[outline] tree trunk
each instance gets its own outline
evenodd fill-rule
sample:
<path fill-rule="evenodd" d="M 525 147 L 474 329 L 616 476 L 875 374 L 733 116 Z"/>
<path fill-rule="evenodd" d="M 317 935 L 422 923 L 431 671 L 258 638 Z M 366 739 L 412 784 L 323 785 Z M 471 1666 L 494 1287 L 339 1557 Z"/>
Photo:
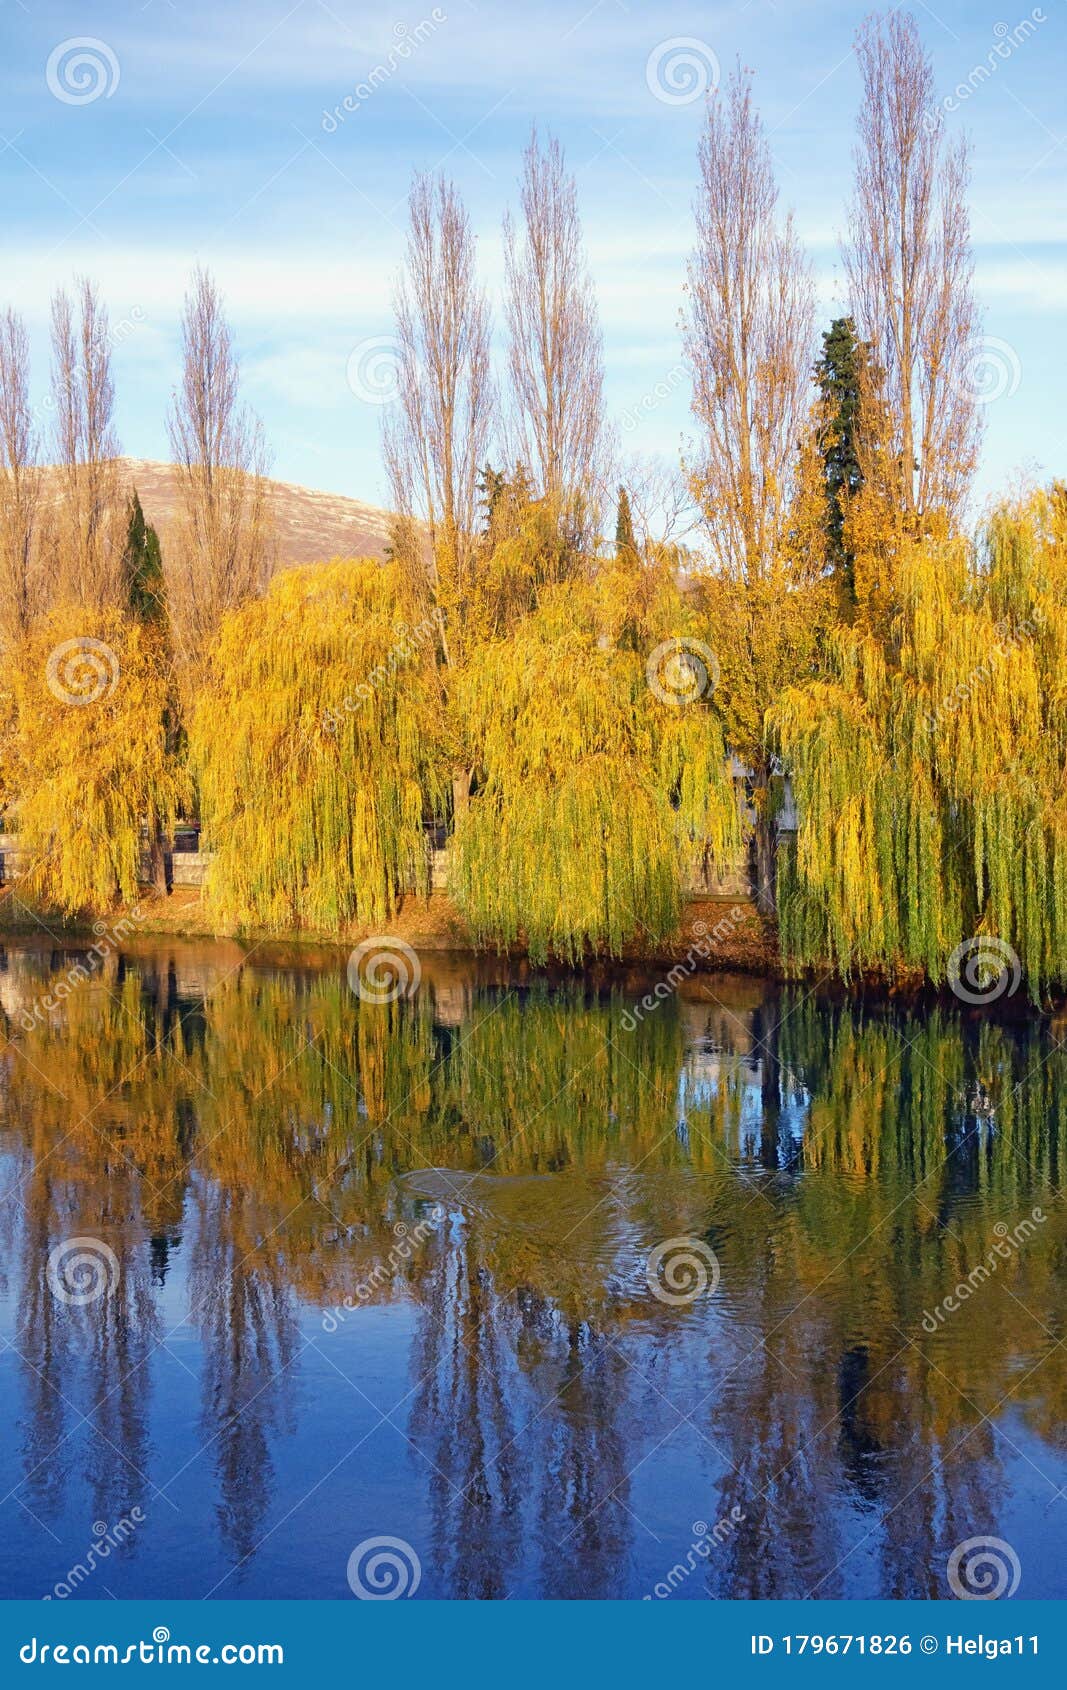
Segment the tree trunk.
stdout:
<path fill-rule="evenodd" d="M 452 777 L 453 819 L 453 827 L 457 826 L 461 817 L 466 811 L 469 805 L 471 784 L 474 770 L 466 767 L 454 767 Z"/>
<path fill-rule="evenodd" d="M 773 918 L 776 914 L 776 872 L 777 826 L 770 809 L 769 774 L 762 770 L 759 777 L 761 791 L 757 794 L 755 832 L 755 890 L 757 907 L 761 916 Z"/>
<path fill-rule="evenodd" d="M 166 897 L 169 891 L 165 845 L 161 831 L 157 828 L 153 830 L 150 847 L 150 870 L 152 887 L 159 896 Z"/>

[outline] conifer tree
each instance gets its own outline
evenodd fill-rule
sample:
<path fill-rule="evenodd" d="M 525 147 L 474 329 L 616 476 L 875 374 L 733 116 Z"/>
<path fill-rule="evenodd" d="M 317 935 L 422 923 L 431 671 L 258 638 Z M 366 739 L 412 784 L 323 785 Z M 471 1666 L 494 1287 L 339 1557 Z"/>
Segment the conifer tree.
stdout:
<path fill-rule="evenodd" d="M 625 485 L 619 487 L 615 539 L 616 558 L 631 556 L 637 558 L 638 554 L 633 525 L 629 494 Z"/>
<path fill-rule="evenodd" d="M 161 621 L 165 615 L 165 594 L 160 543 L 156 529 L 146 521 L 138 493 L 134 487 L 128 503 L 128 523 L 124 561 L 127 601 L 132 615 L 143 621 Z"/>
<path fill-rule="evenodd" d="M 863 482 L 858 439 L 861 417 L 862 385 L 870 351 L 858 338 L 851 317 L 838 317 L 823 334 L 823 351 L 814 372 L 822 403 L 821 429 L 826 495 L 826 518 L 828 561 L 840 579 L 844 601 L 855 603 L 854 557 L 845 535 L 847 503 L 859 490 Z"/>

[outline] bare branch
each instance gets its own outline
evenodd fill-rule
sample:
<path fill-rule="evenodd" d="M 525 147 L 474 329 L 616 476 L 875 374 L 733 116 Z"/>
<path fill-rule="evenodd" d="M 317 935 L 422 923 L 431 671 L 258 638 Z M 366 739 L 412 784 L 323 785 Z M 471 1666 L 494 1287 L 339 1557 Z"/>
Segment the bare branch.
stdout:
<path fill-rule="evenodd" d="M 169 605 L 179 646 L 188 659 L 201 656 L 224 614 L 261 590 L 273 566 L 272 523 L 267 478 L 267 456 L 260 422 L 240 405 L 240 376 L 221 297 L 210 272 L 198 267 L 193 274 L 182 317 L 183 375 L 167 421 L 179 484 L 181 511 L 175 533 L 165 555 Z"/>
<path fill-rule="evenodd" d="M 912 16 L 896 12 L 867 19 L 855 43 L 864 85 L 855 158 L 855 185 L 844 257 L 851 290 L 851 309 L 861 335 L 873 346 L 881 382 L 879 415 L 888 426 L 889 439 L 877 442 L 897 481 L 895 496 L 906 518 L 921 519 L 935 508 L 957 516 L 977 460 L 978 412 L 966 371 L 976 330 L 967 192 L 970 171 L 965 143 L 947 147 L 935 109 L 932 67 Z"/>
<path fill-rule="evenodd" d="M 9 309 L 0 318 L 0 646 L 6 647 L 24 635 L 40 605 L 41 581 L 37 548 L 40 513 L 40 473 L 36 438 L 29 395 L 29 345 L 23 320 Z"/>
<path fill-rule="evenodd" d="M 601 489 L 603 480 L 598 462 L 603 433 L 603 351 L 593 288 L 587 269 L 574 177 L 566 171 L 562 149 L 554 138 L 542 150 L 535 131 L 525 152 L 520 189 L 521 232 L 508 214 L 504 224 L 506 306 L 510 387 L 510 455 L 528 464 L 543 494 L 573 520 L 580 504 Z"/>
<path fill-rule="evenodd" d="M 697 244 L 690 262 L 683 338 L 694 381 L 693 409 L 703 428 L 703 457 L 695 480 L 717 566 L 755 579 L 772 567 L 780 549 L 790 501 L 797 451 L 809 397 L 814 305 L 810 270 L 789 217 L 780 220 L 768 143 L 752 100 L 749 78 L 738 71 L 725 97 L 712 100 L 699 153 L 701 180 L 696 208 Z"/>
<path fill-rule="evenodd" d="M 124 510 L 116 463 L 119 447 L 113 424 L 114 389 L 111 371 L 111 341 L 107 311 L 101 304 L 95 284 L 84 278 L 77 281 L 74 300 L 61 289 L 52 301 L 52 391 L 55 416 L 55 445 L 60 474 L 60 496 L 52 545 L 52 591 L 79 604 L 100 608 L 118 603 L 123 589 Z"/>
<path fill-rule="evenodd" d="M 396 509 L 402 517 L 421 519 L 429 533 L 431 596 L 456 606 L 463 603 L 477 542 L 478 474 L 489 445 L 493 417 L 489 306 L 476 277 L 474 240 L 467 214 L 454 186 L 441 177 L 416 177 L 409 198 L 409 225 L 405 267 L 394 291 L 399 391 L 397 406 L 384 420 L 383 445 Z M 405 553 L 414 566 L 421 555 L 409 520 Z"/>

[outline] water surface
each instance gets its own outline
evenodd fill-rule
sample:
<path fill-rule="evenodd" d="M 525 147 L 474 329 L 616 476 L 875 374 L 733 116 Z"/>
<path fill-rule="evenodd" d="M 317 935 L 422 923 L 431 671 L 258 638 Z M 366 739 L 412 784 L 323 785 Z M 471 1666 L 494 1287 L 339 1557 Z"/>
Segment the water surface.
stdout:
<path fill-rule="evenodd" d="M 1060 1159 L 1067 1141 L 1067 1060 L 1046 1023 L 835 1003 L 754 981 L 706 978 L 636 1016 L 650 979 L 547 980 L 473 963 L 428 960 L 413 999 L 372 1006 L 348 989 L 343 958 L 137 940 L 56 998 L 79 953 L 46 942 L 0 953 L 5 1042 L 0 1065 L 0 1592 L 6 1596 L 351 1598 L 348 1558 L 368 1538 L 397 1538 L 421 1571 L 416 1597 L 945 1597 L 951 1552 L 975 1536 L 996 1536 L 1018 1560 L 1020 1597 L 1066 1594 L 1067 1267 Z"/>

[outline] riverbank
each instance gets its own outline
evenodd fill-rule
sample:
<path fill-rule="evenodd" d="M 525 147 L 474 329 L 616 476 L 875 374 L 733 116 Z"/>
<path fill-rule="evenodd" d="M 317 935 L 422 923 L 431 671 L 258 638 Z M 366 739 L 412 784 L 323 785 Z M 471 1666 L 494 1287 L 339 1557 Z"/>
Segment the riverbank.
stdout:
<path fill-rule="evenodd" d="M 448 896 L 436 891 L 426 898 L 405 897 L 390 921 L 373 926 L 352 926 L 333 932 L 309 930 L 278 932 L 236 927 L 219 921 L 196 888 L 178 887 L 165 899 L 145 888 L 137 908 L 119 912 L 100 923 L 72 921 L 20 899 L 13 888 L 6 888 L 0 900 L 0 933 L 19 935 L 46 933 L 58 938 L 79 938 L 122 922 L 124 938 L 133 933 L 195 939 L 221 939 L 271 945 L 350 948 L 366 939 L 386 933 L 422 952 L 483 954 L 459 910 Z M 781 962 L 774 923 L 762 919 L 751 901 L 737 896 L 688 898 L 676 933 L 665 936 L 648 935 L 626 946 L 620 961 L 651 966 L 684 967 L 688 973 L 724 972 L 781 976 Z M 526 951 L 517 945 L 507 955 L 522 959 Z"/>
<path fill-rule="evenodd" d="M 0 940 L 40 940 L 42 936 L 71 949 L 94 943 L 130 952 L 161 937 L 192 946 L 207 941 L 226 945 L 234 968 L 250 953 L 277 966 L 329 965 L 365 941 L 387 937 L 412 947 L 426 969 L 434 958 L 447 970 L 475 964 L 482 984 L 517 973 L 523 978 L 584 976 L 594 983 L 615 979 L 639 996 L 664 980 L 683 998 L 689 985 L 699 997 L 713 975 L 781 984 L 798 976 L 783 964 L 776 922 L 762 918 L 751 900 L 743 896 L 689 894 L 676 932 L 665 936 L 645 935 L 624 946 L 619 956 L 591 952 L 578 966 L 558 958 L 535 966 L 521 944 L 504 951 L 478 944 L 458 908 L 444 892 L 434 891 L 427 898 L 404 897 L 390 920 L 371 926 L 354 924 L 337 931 L 244 928 L 219 920 L 196 887 L 178 886 L 165 898 L 144 887 L 138 904 L 96 920 L 71 920 L 20 898 L 16 885 L 0 889 Z M 994 1005 L 999 1016 L 1016 1023 L 1043 1017 L 1056 1027 L 1067 1027 L 1067 1000 L 1052 997 L 1037 1009 L 1021 985 L 983 999 L 960 997 L 944 985 L 934 985 L 918 972 L 855 971 L 848 980 L 828 964 L 801 971 L 809 989 L 827 1001 L 894 1002 L 915 1009 L 940 1003 L 963 1015 L 982 1016 Z"/>

